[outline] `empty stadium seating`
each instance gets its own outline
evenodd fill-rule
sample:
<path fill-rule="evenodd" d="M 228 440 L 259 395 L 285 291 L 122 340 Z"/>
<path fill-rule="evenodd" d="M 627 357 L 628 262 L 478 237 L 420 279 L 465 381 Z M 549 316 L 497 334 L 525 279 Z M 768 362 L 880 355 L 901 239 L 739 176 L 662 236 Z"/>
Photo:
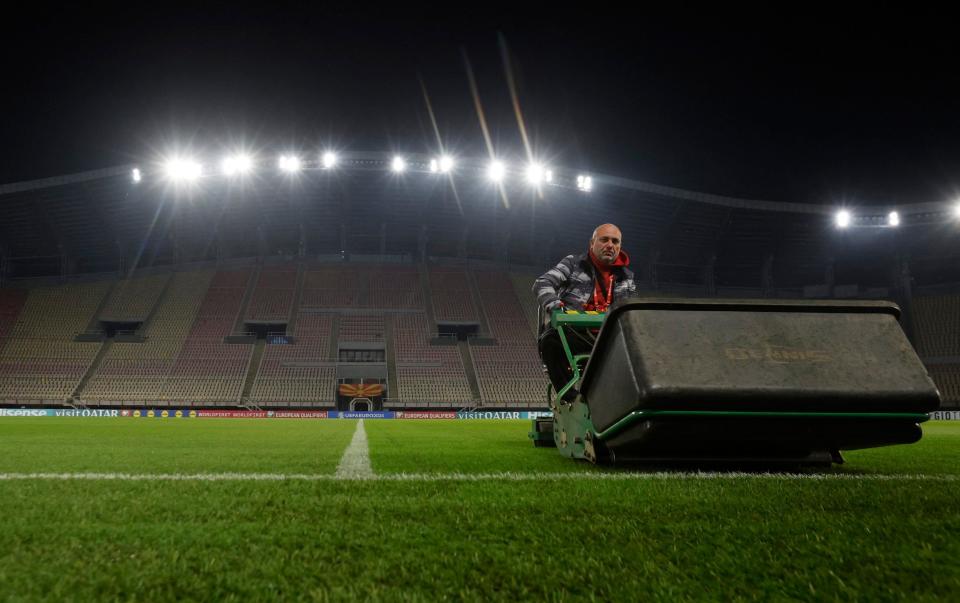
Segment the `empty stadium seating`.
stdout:
<path fill-rule="evenodd" d="M 102 320 L 140 322 L 146 319 L 156 304 L 171 275 L 170 274 L 152 276 L 121 280 L 116 283 L 104 308 L 98 317 Z"/>
<path fill-rule="evenodd" d="M 113 343 L 79 397 L 92 403 L 105 402 L 137 402 L 158 401 L 163 399 L 164 386 L 170 378 L 174 364 L 207 291 L 213 273 L 209 271 L 173 273 L 164 300 L 156 309 L 150 320 L 141 330 L 146 340 L 142 343 Z"/>
<path fill-rule="evenodd" d="M 497 340 L 497 345 L 471 345 L 471 354 L 480 389 L 481 399 L 484 403 L 523 402 L 541 402 L 545 400 L 547 382 L 544 376 L 535 343 L 535 336 L 509 276 L 503 273 L 477 271 L 475 274 L 485 315 L 487 316 L 491 335 Z"/>
<path fill-rule="evenodd" d="M 381 312 L 376 314 L 344 314 L 341 319 L 340 324 L 339 337 L 340 341 L 353 342 L 380 342 L 384 341 L 384 316 Z"/>
<path fill-rule="evenodd" d="M 257 281 L 246 315 L 247 320 L 266 321 L 280 321 L 285 322 L 289 319 L 296 284 L 297 270 L 296 265 L 281 265 L 262 268 Z"/>
<path fill-rule="evenodd" d="M 430 268 L 429 276 L 433 308 L 436 321 L 479 321 L 479 315 L 471 297 L 470 288 L 467 271 L 461 268 L 441 267 Z"/>
<path fill-rule="evenodd" d="M 300 303 L 301 310 L 312 310 L 356 307 L 359 296 L 359 274 L 355 271 L 340 265 L 324 266 L 307 266 L 304 277 Z"/>
<path fill-rule="evenodd" d="M 538 306 L 535 298 L 532 293 L 532 288 L 534 280 L 534 276 L 511 275 L 511 280 L 513 284 L 515 293 L 532 333 L 536 335 L 537 329 Z"/>
<path fill-rule="evenodd" d="M 471 341 L 467 367 L 457 346 L 431 344 L 432 332 L 420 279 L 423 268 L 411 265 L 289 264 L 215 270 L 192 270 L 123 280 L 0 290 L 0 400 L 63 402 L 75 394 L 88 404 L 177 405 L 238 405 L 248 374 L 249 402 L 266 406 L 331 406 L 336 399 L 337 344 L 370 343 L 386 346 L 396 380 L 388 397 L 401 403 L 465 405 L 492 405 L 535 405 L 544 402 L 546 384 L 535 346 L 536 306 L 530 288 L 533 277 L 465 267 L 434 266 L 427 269 L 431 305 L 436 321 L 480 322 L 488 328 L 481 346 Z M 941 389 L 946 407 L 960 406 L 960 295 L 918 295 L 913 301 L 916 346 L 922 357 L 930 359 L 930 374 Z M 288 343 L 270 339 L 252 367 L 253 344 L 225 342 L 244 320 L 290 322 Z M 142 322 L 140 343 L 112 340 L 105 343 L 74 341 L 95 319 Z M 472 392 L 468 372 L 476 374 L 478 392 Z M 479 306 L 470 290 L 475 284 Z M 389 339 L 385 325 L 393 324 Z"/>
<path fill-rule="evenodd" d="M 336 373 L 335 364 L 330 357 L 330 337 L 333 321 L 333 314 L 311 314 L 298 317 L 293 344 L 268 344 L 265 348 L 250 395 L 252 401 L 273 406 L 330 406 L 335 399 L 335 389 Z"/>
<path fill-rule="evenodd" d="M 0 289 L 0 350 L 2 350 L 4 340 L 12 330 L 26 300 L 27 294 L 27 290 L 17 289 Z"/>
<path fill-rule="evenodd" d="M 198 310 L 203 300 L 213 274 L 209 271 L 177 272 L 173 278 L 163 302 L 144 329 L 144 333 L 149 340 L 182 340 L 188 333 Z"/>
<path fill-rule="evenodd" d="M 72 396 L 97 354 L 101 344 L 94 342 L 75 342 L 73 337 L 86 329 L 110 288 L 110 282 L 72 284 L 32 289 L 24 300 L 17 301 L 17 294 L 4 295 L 9 300 L 5 306 L 11 311 L 5 312 L 7 336 L 0 344 L 0 400 L 23 400 L 65 401 Z M 11 326 L 9 322 L 12 310 L 19 302 L 21 306 Z"/>
<path fill-rule="evenodd" d="M 82 399 L 93 403 L 108 402 L 135 402 L 205 404 L 237 404 L 253 345 L 224 343 L 224 337 L 232 332 L 251 273 L 249 269 L 210 272 L 187 272 L 174 274 L 166 295 L 151 320 L 143 329 L 146 340 L 142 343 L 113 343 L 81 394 Z"/>
<path fill-rule="evenodd" d="M 397 386 L 399 390 L 395 397 L 400 400 L 413 402 L 438 401 L 454 403 L 471 401 L 472 395 L 458 349 L 453 346 L 433 346 L 429 344 L 430 335 L 426 318 L 422 313 L 397 313 L 394 318 L 394 339 L 396 347 Z"/>
<path fill-rule="evenodd" d="M 921 357 L 943 357 L 960 356 L 960 295 L 932 295 L 915 297 L 913 301 L 916 347 Z"/>
<path fill-rule="evenodd" d="M 241 310 L 242 300 L 252 273 L 250 269 L 222 270 L 214 274 L 204 297 L 198 308 L 195 319 L 171 368 L 169 377 L 162 386 L 159 399 L 172 401 L 187 400 L 217 404 L 238 403 L 253 347 L 249 344 L 225 344 L 223 338 L 231 333 Z"/>
<path fill-rule="evenodd" d="M 366 299 L 362 300 L 361 307 L 368 308 L 410 310 L 424 308 L 423 294 L 419 279 L 419 272 L 416 267 L 407 265 L 372 267 L 366 271 L 369 284 Z"/>

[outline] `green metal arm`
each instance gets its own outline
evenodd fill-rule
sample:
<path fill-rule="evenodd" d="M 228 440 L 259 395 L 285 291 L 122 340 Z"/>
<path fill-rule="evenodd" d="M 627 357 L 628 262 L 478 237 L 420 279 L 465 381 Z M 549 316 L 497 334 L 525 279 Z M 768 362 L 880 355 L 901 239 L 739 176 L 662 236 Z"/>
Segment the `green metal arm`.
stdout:
<path fill-rule="evenodd" d="M 557 331 L 573 376 L 556 394 L 557 399 L 562 399 L 565 394 L 579 382 L 582 372 L 581 366 L 589 359 L 590 354 L 583 354 L 573 355 L 566 334 L 566 329 L 595 329 L 601 327 L 605 317 L 605 313 L 593 312 L 584 312 L 557 310 L 552 313 L 550 321 L 552 327 Z"/>
<path fill-rule="evenodd" d="M 558 329 L 562 326 L 568 326 L 576 328 L 600 328 L 604 321 L 606 314 L 598 312 L 585 312 L 566 310 L 556 310 L 551 314 L 550 323 L 553 328 Z"/>

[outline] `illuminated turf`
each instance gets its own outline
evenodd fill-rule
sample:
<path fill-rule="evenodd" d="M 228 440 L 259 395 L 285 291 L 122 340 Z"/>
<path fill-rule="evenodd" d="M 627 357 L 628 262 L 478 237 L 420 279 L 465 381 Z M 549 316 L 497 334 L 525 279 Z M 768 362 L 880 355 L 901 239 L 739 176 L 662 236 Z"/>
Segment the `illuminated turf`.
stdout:
<path fill-rule="evenodd" d="M 822 479 L 768 476 L 657 474 L 637 480 L 563 459 L 552 449 L 534 449 L 526 438 L 526 421 L 364 421 L 371 466 L 377 476 L 417 475 L 436 478 L 458 473 L 486 479 L 334 480 L 338 464 L 356 429 L 355 421 L 62 419 L 0 419 L 0 475 L 35 473 L 141 475 L 142 481 L 107 479 L 1 479 L 0 488 L 0 599 L 136 599 L 145 600 L 263 598 L 566 598 L 631 599 L 644 598 L 951 598 L 960 586 L 960 423 L 927 424 L 923 441 L 917 445 L 848 453 L 848 465 L 828 473 L 849 477 Z M 218 476 L 240 474 L 226 481 L 155 481 L 151 475 Z M 311 477 L 284 481 L 254 481 L 254 475 Z M 520 482 L 489 475 L 504 472 L 532 477 Z M 561 477 L 574 471 L 614 478 Z"/>

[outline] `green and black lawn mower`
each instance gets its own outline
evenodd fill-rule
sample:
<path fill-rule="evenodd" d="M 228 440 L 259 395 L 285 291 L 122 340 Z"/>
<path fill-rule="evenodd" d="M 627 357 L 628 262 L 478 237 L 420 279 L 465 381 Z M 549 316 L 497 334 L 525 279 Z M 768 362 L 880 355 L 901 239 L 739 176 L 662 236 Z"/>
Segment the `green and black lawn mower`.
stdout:
<path fill-rule="evenodd" d="M 639 299 L 622 302 L 605 313 L 566 311 L 553 312 L 549 324 L 561 344 L 569 381 L 554 393 L 552 385 L 546 394 L 554 417 L 536 419 L 530 436 L 536 446 L 556 446 L 564 456 L 603 464 L 645 462 L 724 462 L 826 466 L 842 460 L 841 451 L 916 442 L 923 436 L 920 426 L 940 404 L 939 393 L 899 324 L 899 308 L 890 302 L 711 299 L 707 300 Z M 579 333 L 594 341 L 589 353 L 575 354 L 571 342 Z"/>

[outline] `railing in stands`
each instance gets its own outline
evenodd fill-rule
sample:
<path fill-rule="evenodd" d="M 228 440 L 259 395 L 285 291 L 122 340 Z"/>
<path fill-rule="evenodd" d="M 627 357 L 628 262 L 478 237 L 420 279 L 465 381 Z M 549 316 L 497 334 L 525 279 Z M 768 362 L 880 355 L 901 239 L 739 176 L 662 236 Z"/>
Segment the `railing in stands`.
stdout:
<path fill-rule="evenodd" d="M 84 401 L 75 397 L 71 397 L 65 401 L 66 405 L 74 409 L 83 410 L 88 408 Z"/>
<path fill-rule="evenodd" d="M 431 339 L 448 339 L 453 341 L 457 341 L 457 334 L 448 333 L 432 332 L 430 336 Z M 473 337 L 473 335 L 467 335 L 468 338 Z"/>
<path fill-rule="evenodd" d="M 452 401 L 448 399 L 427 399 L 423 398 L 416 400 L 393 398 L 383 398 L 382 401 L 383 404 L 403 405 L 409 407 L 414 407 L 418 405 L 445 405 L 453 409 L 456 404 L 463 404 L 463 401 Z M 469 402 L 475 406 L 465 407 L 475 409 L 482 404 L 482 400 L 473 400 Z"/>
<path fill-rule="evenodd" d="M 263 409 L 259 405 L 251 400 L 249 396 L 243 396 L 240 400 L 240 406 L 245 409 L 250 410 L 260 411 Z"/>

